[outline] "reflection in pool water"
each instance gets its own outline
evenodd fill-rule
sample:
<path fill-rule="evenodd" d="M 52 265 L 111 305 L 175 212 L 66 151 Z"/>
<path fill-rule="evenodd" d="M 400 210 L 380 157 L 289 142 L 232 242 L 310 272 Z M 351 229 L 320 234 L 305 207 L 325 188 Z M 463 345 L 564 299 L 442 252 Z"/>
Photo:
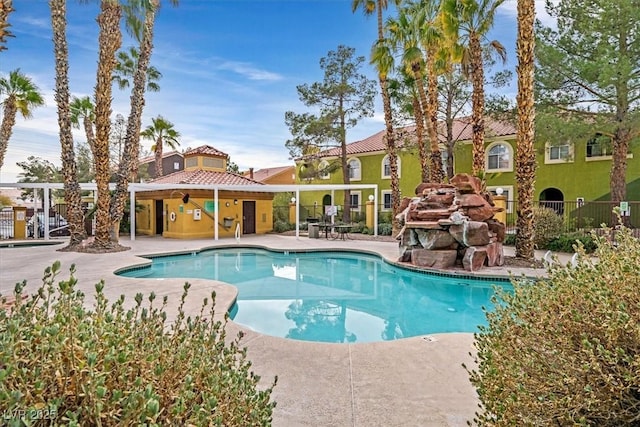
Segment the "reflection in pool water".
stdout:
<path fill-rule="evenodd" d="M 454 332 L 476 332 L 480 324 L 486 324 L 483 307 L 490 308 L 495 284 L 510 291 L 511 285 L 506 281 L 491 281 L 433 275 L 394 267 L 376 256 L 349 252 L 320 251 L 316 252 L 280 252 L 251 248 L 224 248 L 204 251 L 196 254 L 156 257 L 149 268 L 130 270 L 120 274 L 128 277 L 165 278 L 169 277 L 214 279 L 230 283 L 238 288 L 238 299 L 230 314 L 234 321 L 264 334 L 301 340 L 328 342 L 368 342 L 390 340 L 433 333 Z"/>

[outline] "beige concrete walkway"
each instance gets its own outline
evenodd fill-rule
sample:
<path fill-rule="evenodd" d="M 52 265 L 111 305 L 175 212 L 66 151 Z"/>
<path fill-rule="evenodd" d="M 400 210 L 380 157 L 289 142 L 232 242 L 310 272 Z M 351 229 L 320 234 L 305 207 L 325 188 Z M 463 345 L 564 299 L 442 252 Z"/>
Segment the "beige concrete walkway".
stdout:
<path fill-rule="evenodd" d="M 246 330 L 245 344 L 255 373 L 269 383 L 277 374 L 279 380 L 272 397 L 278 403 L 274 415 L 274 426 L 463 426 L 472 418 L 477 407 L 476 395 L 461 364 L 472 365 L 473 335 L 468 333 L 445 334 L 404 339 L 390 342 L 353 344 L 330 344 L 303 342 L 267 336 Z M 186 251 L 221 245 L 256 245 L 279 249 L 346 248 L 376 252 L 390 260 L 397 259 L 398 248 L 396 243 L 358 240 L 337 241 L 290 236 L 269 235 L 244 237 L 237 243 L 235 239 L 183 241 L 141 236 L 134 241 L 123 239 L 121 243 L 132 248 L 128 251 L 101 255 L 63 252 L 55 250 L 65 245 L 0 248 L 0 294 L 10 294 L 15 283 L 24 279 L 28 281 L 27 292 L 35 290 L 40 284 L 44 269 L 59 259 L 66 279 L 70 265 L 76 265 L 80 288 L 88 296 L 93 295 L 95 282 L 105 279 L 105 294 L 111 301 L 123 293 L 129 302 L 137 292 L 169 295 L 169 311 L 174 313 L 185 279 L 169 279 L 157 280 L 124 278 L 113 274 L 119 268 L 149 262 L 138 255 Z M 220 282 L 188 279 L 193 284 L 187 306 L 189 310 L 198 311 L 203 298 L 216 291 L 219 316 L 232 305 L 236 295 L 235 288 Z M 240 326 L 231 322 L 226 326 L 231 333 L 241 330 Z M 513 271 L 514 274 L 536 275 L 536 271 Z M 490 274 L 510 274 L 506 269 L 497 269 Z"/>

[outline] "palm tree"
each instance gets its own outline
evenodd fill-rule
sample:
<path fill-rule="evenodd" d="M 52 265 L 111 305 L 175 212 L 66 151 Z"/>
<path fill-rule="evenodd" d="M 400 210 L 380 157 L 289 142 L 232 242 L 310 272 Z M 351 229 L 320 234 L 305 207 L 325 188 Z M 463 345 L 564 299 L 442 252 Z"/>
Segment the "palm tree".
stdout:
<path fill-rule="evenodd" d="M 110 239 L 111 220 L 110 215 L 110 202 L 111 196 L 109 188 L 110 170 L 109 138 L 111 121 L 112 81 L 113 72 L 117 64 L 116 53 L 121 46 L 122 36 L 120 29 L 121 7 L 118 0 L 101 0 L 101 10 L 97 19 L 99 27 L 99 56 L 94 99 L 95 105 L 95 125 L 96 133 L 94 143 L 94 158 L 97 192 L 96 215 L 96 233 L 92 248 L 99 250 L 116 250 Z"/>
<path fill-rule="evenodd" d="M 517 97 L 518 119 L 516 165 L 516 179 L 518 196 L 516 248 L 516 256 L 527 259 L 534 259 L 533 228 L 533 207 L 534 189 L 536 174 L 536 158 L 534 148 L 534 125 L 535 117 L 534 94 L 534 54 L 535 38 L 534 34 L 535 0 L 518 0 L 517 8 L 518 20 L 517 50 L 518 60 L 518 92 Z"/>
<path fill-rule="evenodd" d="M 473 89 L 472 96 L 473 159 L 472 166 L 472 173 L 477 176 L 484 177 L 485 163 L 484 134 L 484 83 L 483 44 L 486 40 L 487 35 L 493 25 L 496 10 L 506 0 L 443 0 L 442 7 L 442 22 L 445 33 L 451 40 L 452 45 L 458 45 L 451 50 L 460 50 L 461 62 L 465 73 L 470 77 Z M 506 52 L 504 46 L 497 41 L 492 41 L 486 44 L 504 60 L 506 60 Z"/>
<path fill-rule="evenodd" d="M 442 157 L 439 146 L 438 131 L 438 76 L 443 65 L 439 58 L 447 59 L 446 49 L 443 48 L 444 38 L 440 24 L 440 8 L 439 1 L 423 1 L 410 5 L 412 13 L 415 17 L 419 32 L 420 42 L 424 50 L 426 58 L 425 64 L 428 92 L 428 99 L 424 107 L 424 114 L 430 141 L 430 170 L 429 181 L 439 183 L 444 180 L 444 173 L 442 165 Z"/>
<path fill-rule="evenodd" d="M 64 198 L 67 209 L 67 220 L 69 224 L 70 238 L 67 250 L 74 250 L 86 237 L 84 226 L 84 215 L 82 209 L 81 192 L 78 177 L 77 167 L 71 125 L 69 100 L 70 96 L 68 73 L 68 49 L 66 37 L 66 0 L 50 0 L 50 4 L 55 61 L 55 99 L 57 107 L 61 151 L 62 171 L 64 187 Z"/>
<path fill-rule="evenodd" d="M 421 168 L 422 182 L 428 182 L 430 168 L 424 138 L 425 111 L 427 100 L 427 96 L 423 82 L 424 59 L 420 44 L 420 34 L 419 29 L 409 8 L 401 8 L 397 17 L 388 19 L 386 25 L 386 29 L 389 36 L 388 38 L 393 50 L 401 53 L 404 72 L 410 79 L 405 78 L 404 82 L 413 83 L 418 97 L 413 106 L 416 126 L 417 143 Z"/>
<path fill-rule="evenodd" d="M 119 89 L 124 90 L 130 86 L 130 79 L 134 77 L 138 67 L 139 59 L 139 52 L 135 47 L 131 47 L 127 50 L 122 50 L 118 52 L 117 57 L 118 63 L 115 69 L 114 80 L 117 84 Z M 146 90 L 153 92 L 157 92 L 161 89 L 157 82 L 163 77 L 161 73 L 155 66 L 148 66 L 146 80 Z"/>
<path fill-rule="evenodd" d="M 74 96 L 71 101 L 70 110 L 71 114 L 70 117 L 72 125 L 77 128 L 80 128 L 80 121 L 82 121 L 82 125 L 84 129 L 88 145 L 93 154 L 93 147 L 95 138 L 94 129 L 94 123 L 95 117 L 94 110 L 94 106 L 89 97 L 87 96 L 80 98 Z"/>
<path fill-rule="evenodd" d="M 29 77 L 21 73 L 19 69 L 10 72 L 8 77 L 0 78 L 0 95 L 5 95 L 6 97 L 2 103 L 3 107 L 3 118 L 0 127 L 0 168 L 3 164 L 4 158 L 16 119 L 16 115 L 18 110 L 25 119 L 31 118 L 33 109 L 44 104 L 44 100 L 38 88 Z"/>
<path fill-rule="evenodd" d="M 136 180 L 138 173 L 138 161 L 140 149 L 140 134 L 142 115 L 145 103 L 145 87 L 154 90 L 156 77 L 160 77 L 160 72 L 155 76 L 156 68 L 148 67 L 153 49 L 153 42 L 156 13 L 160 5 L 159 0 L 142 0 L 138 12 L 144 12 L 144 19 L 141 32 L 136 30 L 140 28 L 140 20 L 136 18 L 135 13 L 129 13 L 127 17 L 128 28 L 139 42 L 138 56 L 135 62 L 135 72 L 132 73 L 133 79 L 132 93 L 130 99 L 130 112 L 127 122 L 127 127 L 125 140 L 124 157 L 125 161 L 120 164 L 116 189 L 113 195 L 110 215 L 112 219 L 112 241 L 117 242 L 118 238 L 118 225 L 123 216 L 128 192 L 128 184 L 130 180 Z M 168 0 L 174 5 L 178 5 L 178 0 Z"/>
<path fill-rule="evenodd" d="M 373 53 L 378 50 L 377 45 L 381 49 L 378 54 L 372 53 L 371 63 L 375 65 L 377 70 L 383 103 L 386 133 L 385 137 L 386 149 L 390 161 L 392 218 L 392 228 L 395 234 L 400 228 L 396 216 L 399 212 L 400 202 L 400 191 L 397 162 L 398 158 L 393 123 L 391 101 L 389 94 L 387 75 L 393 69 L 390 52 L 384 48 L 385 43 L 385 39 L 383 27 L 383 11 L 388 8 L 389 0 L 352 0 L 352 13 L 361 8 L 366 16 L 376 13 L 378 39 L 373 49 Z M 401 0 L 392 0 L 396 5 L 400 4 Z"/>
<path fill-rule="evenodd" d="M 162 160 L 163 150 L 163 145 L 167 144 L 170 148 L 175 149 L 179 144 L 178 139 L 181 135 L 173 128 L 174 124 L 166 120 L 161 116 L 152 119 L 152 125 L 150 125 L 140 134 L 144 139 L 148 139 L 154 141 L 151 149 L 155 154 L 155 177 L 157 178 L 163 176 Z"/>
<path fill-rule="evenodd" d="M 0 0 L 0 51 L 4 50 L 6 49 L 5 45 L 8 37 L 13 37 L 13 34 L 9 30 L 10 25 L 8 22 L 8 15 L 14 11 L 12 4 L 12 0 Z"/>

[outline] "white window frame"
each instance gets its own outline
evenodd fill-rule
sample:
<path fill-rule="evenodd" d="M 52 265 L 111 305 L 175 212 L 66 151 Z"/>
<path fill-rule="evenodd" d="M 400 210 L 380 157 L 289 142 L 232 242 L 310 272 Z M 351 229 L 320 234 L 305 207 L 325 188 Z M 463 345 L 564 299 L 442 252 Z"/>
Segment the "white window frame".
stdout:
<path fill-rule="evenodd" d="M 607 152 L 606 147 L 603 147 L 604 143 L 603 145 L 602 143 L 596 144 L 601 147 L 601 152 L 603 152 L 603 154 L 597 155 L 593 155 L 589 156 L 588 153 L 588 148 L 590 144 L 590 142 L 596 138 L 601 134 L 596 134 L 594 137 L 588 140 L 587 141 L 585 145 L 585 158 L 587 161 L 592 160 L 612 159 L 612 152 Z M 611 147 L 609 151 L 613 151 L 613 147 Z"/>
<path fill-rule="evenodd" d="M 381 193 L 381 197 L 380 210 L 383 211 L 388 212 L 386 211 L 391 211 L 393 207 L 392 198 L 392 191 L 390 190 L 382 190 Z M 388 208 L 385 204 L 385 196 L 389 194 L 389 205 Z"/>
<path fill-rule="evenodd" d="M 180 165 L 179 162 L 175 161 L 174 163 L 173 161 L 173 168 L 174 170 L 178 170 L 180 169 Z"/>
<path fill-rule="evenodd" d="M 506 213 L 513 213 L 514 197 L 515 195 L 514 190 L 514 186 L 510 185 L 497 185 L 493 186 L 487 186 L 487 190 L 494 196 L 496 195 L 496 188 L 503 188 L 503 195 L 506 199 L 506 208 L 507 206 Z"/>
<path fill-rule="evenodd" d="M 560 145 L 552 145 L 547 143 L 545 147 L 545 164 L 571 163 L 573 162 L 573 155 L 574 151 L 573 148 L 573 144 L 569 143 L 564 144 Z M 565 157 L 552 158 L 551 154 L 552 150 L 556 148 L 560 149 L 562 147 L 567 147 L 567 156 Z"/>
<path fill-rule="evenodd" d="M 495 141 L 487 146 L 485 150 L 485 165 L 486 171 L 491 173 L 500 172 L 509 172 L 513 171 L 513 167 L 514 157 L 513 148 L 510 144 L 505 141 Z M 491 149 L 499 145 L 502 145 L 506 147 L 509 156 L 507 168 L 489 168 L 489 158 Z"/>
<path fill-rule="evenodd" d="M 347 164 L 349 168 L 349 176 L 351 181 L 361 181 L 362 177 L 362 166 L 360 160 L 357 158 L 352 158 L 347 161 Z M 357 168 L 352 168 L 351 165 L 353 163 L 357 164 Z M 353 171 L 357 171 L 357 175 L 351 175 L 355 172 Z"/>
<path fill-rule="evenodd" d="M 354 197 L 357 197 L 358 201 L 358 203 L 354 205 L 355 204 L 351 204 L 351 211 L 360 212 L 361 212 L 362 195 L 362 191 L 350 191 L 350 202 L 352 202 Z"/>
<path fill-rule="evenodd" d="M 387 163 L 389 158 L 389 155 L 385 155 L 382 160 L 381 163 L 381 178 L 384 179 L 389 179 L 391 178 L 390 173 L 390 171 L 388 175 L 385 175 L 385 163 Z M 397 161 L 398 177 L 399 179 L 401 176 L 401 161 L 400 157 L 397 157 Z M 389 171 L 390 169 L 390 161 L 389 163 Z"/>
<path fill-rule="evenodd" d="M 326 160 L 322 160 L 319 164 L 319 170 L 322 170 L 328 167 L 329 165 L 329 164 Z M 326 180 L 330 179 L 330 173 L 320 174 L 319 177 L 321 179 Z"/>

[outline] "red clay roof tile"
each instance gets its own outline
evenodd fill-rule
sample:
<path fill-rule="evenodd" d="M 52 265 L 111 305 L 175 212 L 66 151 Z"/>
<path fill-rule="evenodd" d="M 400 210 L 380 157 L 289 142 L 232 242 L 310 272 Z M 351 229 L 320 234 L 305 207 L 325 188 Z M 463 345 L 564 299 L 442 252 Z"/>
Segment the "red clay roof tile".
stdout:
<path fill-rule="evenodd" d="M 191 149 L 186 150 L 183 154 L 184 156 L 203 155 L 203 154 L 208 155 L 212 155 L 226 158 L 230 157 L 227 154 L 211 146 L 207 145 L 204 145 Z"/>
<path fill-rule="evenodd" d="M 351 155 L 375 152 L 382 152 L 386 151 L 384 137 L 387 131 L 383 130 L 362 140 L 347 144 L 347 155 Z M 516 128 L 510 123 L 493 120 L 489 118 L 485 118 L 485 134 L 489 137 L 496 137 L 516 134 Z M 453 139 L 459 141 L 466 141 L 472 139 L 472 126 L 470 117 L 456 119 L 453 124 Z M 407 127 L 397 128 L 396 132 L 398 136 L 398 147 L 402 147 L 406 144 L 415 140 L 415 126 L 405 126 Z M 318 154 L 319 157 L 327 157 L 340 156 L 341 150 L 338 146 L 324 151 Z M 446 128 L 444 123 L 440 121 L 438 132 L 440 142 L 446 142 Z"/>
<path fill-rule="evenodd" d="M 199 170 L 183 170 L 149 181 L 149 183 L 160 184 L 184 184 L 223 185 L 264 185 L 260 182 L 234 173 L 226 172 L 209 171 Z"/>

